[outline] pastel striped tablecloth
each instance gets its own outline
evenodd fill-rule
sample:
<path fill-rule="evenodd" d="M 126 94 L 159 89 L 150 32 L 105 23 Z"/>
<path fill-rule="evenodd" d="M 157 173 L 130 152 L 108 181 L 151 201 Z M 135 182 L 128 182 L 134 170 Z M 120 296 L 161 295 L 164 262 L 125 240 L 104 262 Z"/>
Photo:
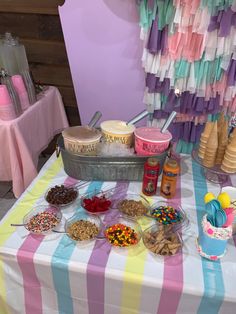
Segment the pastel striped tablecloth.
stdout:
<path fill-rule="evenodd" d="M 22 227 L 16 228 L 11 227 L 10 223 L 21 223 L 24 215 L 35 205 L 44 203 L 44 194 L 48 187 L 57 184 L 70 184 L 76 181 L 66 176 L 62 166 L 62 161 L 53 155 L 30 186 L 0 223 L 0 314 L 88 314 L 131 314 L 135 313 L 152 314 L 192 314 L 235 313 L 236 303 L 236 238 L 229 241 L 227 255 L 220 261 L 214 262 L 203 259 L 197 253 L 195 243 L 204 209 L 203 197 L 206 192 L 210 191 L 216 194 L 220 191 L 220 186 L 209 184 L 202 175 L 199 166 L 193 162 L 189 156 L 182 155 L 180 159 L 182 174 L 179 178 L 176 197 L 173 201 L 182 205 L 190 219 L 190 227 L 187 231 L 183 231 L 184 245 L 183 252 L 172 259 L 156 258 L 147 251 L 142 243 L 136 248 L 128 251 L 111 248 L 105 241 L 97 241 L 85 246 L 77 246 L 69 240 L 66 235 L 58 234 L 34 237 L 28 234 Z M 81 193 L 97 188 L 104 188 L 117 186 L 117 192 L 121 195 L 127 191 L 140 193 L 142 183 L 132 182 L 91 182 L 89 186 L 83 189 Z M 65 218 L 70 217 L 78 208 L 70 208 L 63 211 Z M 148 225 L 148 218 L 141 220 L 142 229 Z M 162 199 L 157 196 L 149 200 L 153 202 Z M 232 178 L 227 184 L 236 184 L 236 180 Z M 113 211 L 109 215 L 116 215 Z"/>

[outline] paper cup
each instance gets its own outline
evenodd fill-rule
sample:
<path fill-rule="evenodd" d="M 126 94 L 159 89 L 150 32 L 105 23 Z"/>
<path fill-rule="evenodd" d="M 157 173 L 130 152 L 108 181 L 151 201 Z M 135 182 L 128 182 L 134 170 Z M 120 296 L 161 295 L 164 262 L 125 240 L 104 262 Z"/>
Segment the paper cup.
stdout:
<path fill-rule="evenodd" d="M 213 227 L 209 221 L 207 221 L 207 215 L 204 215 L 203 219 L 202 220 L 202 227 L 200 231 L 199 236 L 197 240 L 197 248 L 200 255 L 207 259 L 212 260 L 217 260 L 221 258 L 225 255 L 227 243 L 228 239 L 232 236 L 232 226 L 227 227 L 223 228 L 218 228 L 214 226 Z"/>
<path fill-rule="evenodd" d="M 12 104 L 12 100 L 11 99 L 6 85 L 0 85 L 0 106 L 6 106 Z"/>
<path fill-rule="evenodd" d="M 0 119 L 6 121 L 12 120 L 16 118 L 17 118 L 16 113 L 14 109 L 14 107 L 12 103 L 11 103 L 6 106 L 0 106 Z"/>
<path fill-rule="evenodd" d="M 23 79 L 21 75 L 15 75 L 13 76 L 12 77 L 12 81 L 15 88 L 19 96 L 20 101 L 22 109 L 25 110 L 30 106 L 29 100 L 27 92 Z"/>

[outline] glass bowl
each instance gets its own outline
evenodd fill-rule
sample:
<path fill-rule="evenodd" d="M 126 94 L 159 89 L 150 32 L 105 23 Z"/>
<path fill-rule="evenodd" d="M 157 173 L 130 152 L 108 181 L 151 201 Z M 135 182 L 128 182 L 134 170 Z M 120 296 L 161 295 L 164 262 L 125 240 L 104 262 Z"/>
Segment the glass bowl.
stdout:
<path fill-rule="evenodd" d="M 110 189 L 102 191 L 96 189 L 92 191 L 84 194 L 81 198 L 81 207 L 89 214 L 95 215 L 104 214 L 106 213 L 113 207 L 114 201 L 113 197 L 115 189 Z"/>
<path fill-rule="evenodd" d="M 172 228 L 169 226 L 165 226 L 154 224 L 148 228 L 143 231 L 143 242 L 145 246 L 149 251 L 155 255 L 162 256 L 169 256 L 167 257 L 173 256 L 180 252 L 183 246 L 183 242 L 180 233 L 176 232 L 174 232 Z"/>
<path fill-rule="evenodd" d="M 66 221 L 65 227 L 65 231 L 68 237 L 73 241 L 77 243 L 88 243 L 96 239 L 97 235 L 98 236 L 102 229 L 103 224 L 102 223 L 101 219 L 97 216 L 88 214 L 86 212 L 82 212 L 76 214 Z"/>
<path fill-rule="evenodd" d="M 25 215 L 23 219 L 23 223 L 26 229 L 31 233 L 39 235 L 46 234 L 50 232 L 60 223 L 62 218 L 62 214 L 59 208 L 55 206 L 51 205 L 40 205 L 32 209 L 29 213 Z"/>
<path fill-rule="evenodd" d="M 119 248 L 130 248 L 136 246 L 140 241 L 142 237 L 142 231 L 139 224 L 133 219 L 125 217 L 121 215 L 115 219 L 111 222 L 107 224 L 106 225 L 103 230 L 103 233 L 107 241 L 111 246 Z M 123 239 L 125 238 L 122 233 L 122 231 L 126 233 L 130 233 L 128 234 L 132 236 L 127 238 L 124 243 Z M 120 229 L 117 227 L 121 227 Z M 126 228 L 128 229 L 123 229 Z"/>
<path fill-rule="evenodd" d="M 63 185 L 56 185 L 48 189 L 45 194 L 45 199 L 49 204 L 62 208 L 67 207 L 75 203 L 78 198 L 79 194 L 79 192 L 77 188 L 73 186 L 66 187 L 66 186 L 62 184 Z"/>
<path fill-rule="evenodd" d="M 150 205 L 147 199 L 141 195 L 132 193 L 126 193 L 116 204 L 116 206 L 121 213 L 123 215 L 129 218 L 136 219 L 140 218 L 148 213 L 150 209 Z"/>
<path fill-rule="evenodd" d="M 172 230 L 175 232 L 182 228 L 183 229 L 187 228 L 189 224 L 189 221 L 185 212 L 182 208 L 182 207 L 174 203 L 169 202 L 165 201 L 158 201 L 152 205 L 146 216 L 147 216 L 155 220 L 157 224 L 167 226 L 171 226 Z M 162 213 L 165 207 L 170 207 L 174 209 L 175 211 L 174 215 L 167 217 L 163 219 Z"/>

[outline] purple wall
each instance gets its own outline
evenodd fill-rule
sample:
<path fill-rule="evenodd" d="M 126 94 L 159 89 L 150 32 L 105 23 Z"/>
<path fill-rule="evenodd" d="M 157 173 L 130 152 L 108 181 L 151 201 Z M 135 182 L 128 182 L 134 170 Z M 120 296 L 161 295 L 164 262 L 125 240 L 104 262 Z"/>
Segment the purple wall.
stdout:
<path fill-rule="evenodd" d="M 127 120 L 143 110 L 145 106 L 142 101 L 145 83 L 144 82 L 144 72 L 141 66 L 142 43 L 139 37 L 140 29 L 138 23 L 138 15 L 135 0 L 67 0 L 65 4 L 59 8 L 59 11 L 65 39 L 70 66 L 82 124 L 86 124 L 96 110 L 100 110 L 103 114 L 102 120 L 113 119 L 118 119 Z"/>

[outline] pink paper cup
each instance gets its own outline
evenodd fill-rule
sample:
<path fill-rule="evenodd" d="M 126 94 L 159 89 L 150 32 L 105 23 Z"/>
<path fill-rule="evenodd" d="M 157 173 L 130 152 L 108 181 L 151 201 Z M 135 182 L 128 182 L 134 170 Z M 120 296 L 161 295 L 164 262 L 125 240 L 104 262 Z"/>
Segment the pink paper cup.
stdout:
<path fill-rule="evenodd" d="M 16 75 L 12 76 L 12 81 L 15 88 L 18 93 L 18 94 L 25 93 L 26 93 L 26 90 L 25 85 L 23 79 L 21 75 Z"/>
<path fill-rule="evenodd" d="M 5 106 L 0 106 L 0 119 L 4 121 L 7 121 L 12 120 L 16 118 L 17 118 L 14 108 L 13 104 L 12 103 Z"/>
<path fill-rule="evenodd" d="M 0 106 L 6 106 L 12 104 L 12 100 L 11 99 L 6 85 L 0 85 Z"/>

